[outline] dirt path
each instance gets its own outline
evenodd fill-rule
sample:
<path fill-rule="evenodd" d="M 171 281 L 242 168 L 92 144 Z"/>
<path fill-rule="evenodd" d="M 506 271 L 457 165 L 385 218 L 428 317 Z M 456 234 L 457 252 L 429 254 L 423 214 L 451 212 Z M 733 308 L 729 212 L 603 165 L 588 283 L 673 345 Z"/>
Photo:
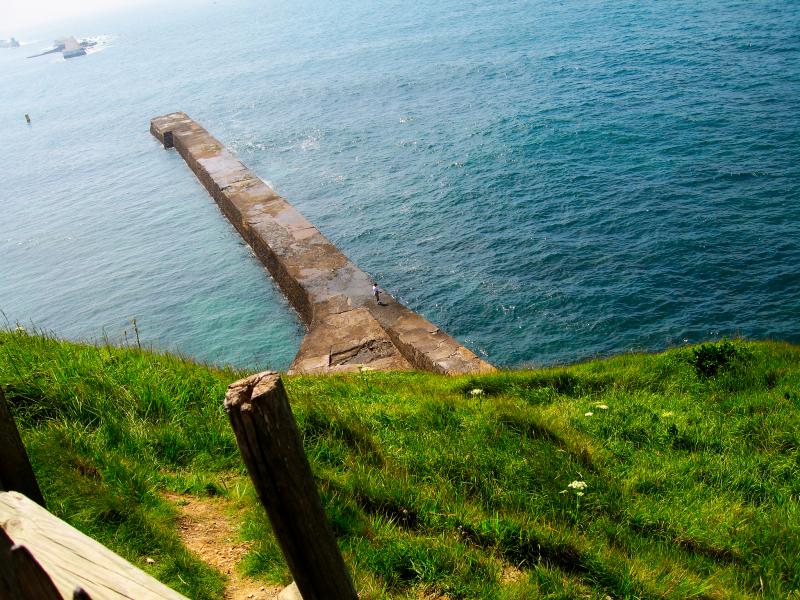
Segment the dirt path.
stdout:
<path fill-rule="evenodd" d="M 250 544 L 238 540 L 236 525 L 230 519 L 231 505 L 227 500 L 212 498 L 202 499 L 192 496 L 168 493 L 164 497 L 175 505 L 180 515 L 178 519 L 179 536 L 186 547 L 203 561 L 227 576 L 227 582 L 224 595 L 224 600 L 276 600 L 282 586 L 267 585 L 241 575 L 236 568 L 237 563 L 242 559 L 249 549 Z"/>

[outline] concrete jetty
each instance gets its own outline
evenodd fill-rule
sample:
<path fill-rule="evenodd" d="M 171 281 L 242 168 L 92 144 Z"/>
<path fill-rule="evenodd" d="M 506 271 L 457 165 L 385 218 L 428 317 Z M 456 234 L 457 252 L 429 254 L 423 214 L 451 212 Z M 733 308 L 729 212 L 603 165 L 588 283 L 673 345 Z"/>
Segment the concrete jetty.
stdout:
<path fill-rule="evenodd" d="M 289 373 L 317 373 L 355 370 L 364 367 L 380 370 L 424 370 L 453 375 L 493 371 L 494 367 L 461 345 L 436 326 L 403 305 L 386 292 L 381 292 L 381 305 L 376 303 L 371 291 L 372 280 L 327 239 L 296 209 L 276 193 L 203 128 L 184 113 L 178 112 L 152 119 L 150 131 L 166 148 L 175 147 L 273 277 L 308 327 L 308 332 L 290 368 Z"/>

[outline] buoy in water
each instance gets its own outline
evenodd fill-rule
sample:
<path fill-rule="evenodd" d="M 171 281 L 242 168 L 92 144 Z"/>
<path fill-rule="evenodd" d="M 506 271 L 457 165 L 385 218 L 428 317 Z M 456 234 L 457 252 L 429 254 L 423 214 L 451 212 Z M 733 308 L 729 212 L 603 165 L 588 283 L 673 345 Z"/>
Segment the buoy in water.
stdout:
<path fill-rule="evenodd" d="M 25 116 L 26 121 L 29 125 L 31 123 L 31 119 L 29 115 L 29 114 L 26 113 Z"/>

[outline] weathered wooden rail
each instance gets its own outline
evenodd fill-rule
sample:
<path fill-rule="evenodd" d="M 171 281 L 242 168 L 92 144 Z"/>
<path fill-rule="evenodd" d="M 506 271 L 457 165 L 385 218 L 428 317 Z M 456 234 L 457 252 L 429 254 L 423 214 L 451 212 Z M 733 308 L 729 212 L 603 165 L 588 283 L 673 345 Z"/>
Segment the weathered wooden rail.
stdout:
<path fill-rule="evenodd" d="M 98 542 L 78 531 L 20 493 L 13 492 L 0 492 L 0 525 L 9 539 L 17 546 L 27 549 L 11 564 L 18 582 L 21 574 L 25 576 L 24 583 L 29 586 L 27 594 L 15 597 L 29 599 L 72 598 L 77 586 L 93 600 L 114 600 L 147 599 L 185 600 L 185 597 L 166 586 L 129 563 Z M 47 583 L 41 575 L 28 571 L 31 566 L 30 560 L 26 560 L 25 552 L 38 564 L 49 578 L 59 595 L 43 595 L 47 589 Z"/>

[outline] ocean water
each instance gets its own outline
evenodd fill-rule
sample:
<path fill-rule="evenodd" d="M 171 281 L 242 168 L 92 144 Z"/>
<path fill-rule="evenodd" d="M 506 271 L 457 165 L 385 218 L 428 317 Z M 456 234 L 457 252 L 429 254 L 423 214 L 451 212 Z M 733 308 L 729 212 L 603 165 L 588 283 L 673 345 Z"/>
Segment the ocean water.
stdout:
<path fill-rule="evenodd" d="M 435 3 L 223 0 L 145 7 L 15 34 L 28 44 L 17 50 L 0 50 L 0 307 L 10 324 L 32 325 L 75 339 L 130 341 L 135 317 L 143 344 L 209 361 L 252 368 L 289 366 L 305 330 L 278 290 L 177 154 L 163 150 L 148 133 L 149 118 L 179 109 L 189 113 L 294 205 L 383 287 L 494 364 L 509 366 L 556 363 L 737 335 L 800 342 L 800 3 L 792 0 L 452 2 Z M 96 52 L 66 62 L 57 55 L 25 60 L 57 35 L 102 36 Z"/>

